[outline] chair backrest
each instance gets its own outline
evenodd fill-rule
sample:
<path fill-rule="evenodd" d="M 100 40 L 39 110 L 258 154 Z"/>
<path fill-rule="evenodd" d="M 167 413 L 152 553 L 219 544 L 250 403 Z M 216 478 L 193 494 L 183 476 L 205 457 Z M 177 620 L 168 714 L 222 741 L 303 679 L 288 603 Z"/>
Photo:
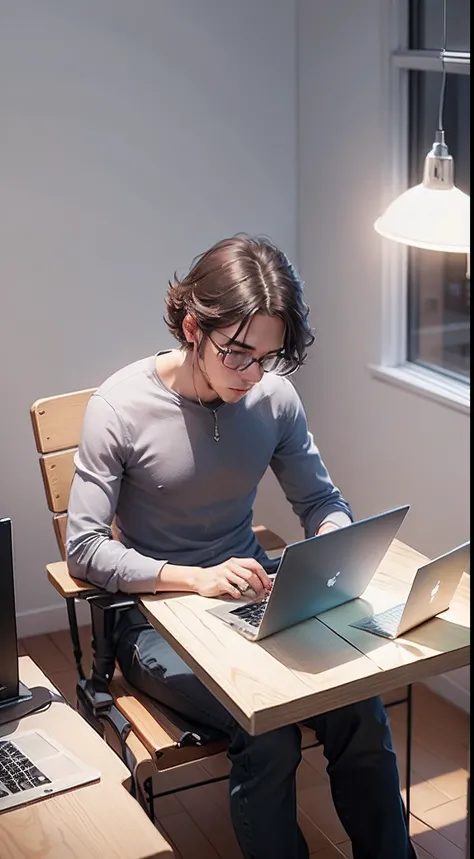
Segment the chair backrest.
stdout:
<path fill-rule="evenodd" d="M 79 443 L 84 414 L 87 403 L 95 389 L 89 389 L 38 400 L 32 405 L 30 411 L 37 449 L 40 456 L 40 465 L 48 506 L 53 515 L 53 525 L 61 556 L 65 559 L 65 546 L 68 502 L 71 484 L 74 472 L 74 464 L 73 459 Z"/>

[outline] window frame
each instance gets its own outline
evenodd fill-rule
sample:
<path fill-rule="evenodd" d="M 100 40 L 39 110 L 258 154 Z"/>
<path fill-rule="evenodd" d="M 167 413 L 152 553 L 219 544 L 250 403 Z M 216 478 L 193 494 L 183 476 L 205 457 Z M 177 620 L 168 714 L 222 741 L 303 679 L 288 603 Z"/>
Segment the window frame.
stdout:
<path fill-rule="evenodd" d="M 408 360 L 408 248 L 395 242 L 384 241 L 382 248 L 382 331 L 381 364 L 370 367 L 374 376 L 450 406 L 470 415 L 470 379 L 460 380 L 446 375 L 440 370 L 425 368 Z M 439 50 L 409 50 L 409 22 L 410 0 L 388 0 L 386 30 L 389 49 L 389 63 L 385 62 L 385 90 L 387 94 L 386 161 L 384 166 L 384 188 L 381 211 L 409 186 L 409 72 L 414 71 L 442 71 L 442 64 Z M 445 64 L 448 74 L 470 74 L 470 52 L 447 52 Z"/>

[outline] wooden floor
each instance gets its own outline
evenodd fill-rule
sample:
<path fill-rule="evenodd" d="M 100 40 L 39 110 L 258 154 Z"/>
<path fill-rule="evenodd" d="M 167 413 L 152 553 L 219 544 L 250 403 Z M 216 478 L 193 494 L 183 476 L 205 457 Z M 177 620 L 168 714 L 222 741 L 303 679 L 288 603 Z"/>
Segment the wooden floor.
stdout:
<path fill-rule="evenodd" d="M 412 804 L 411 832 L 418 849 L 420 859 L 465 859 L 467 773 L 469 740 L 469 717 L 419 684 L 414 687 Z M 156 802 L 156 813 L 160 829 L 176 847 L 179 859 L 242 859 L 230 822 L 226 781 L 162 798 Z M 298 790 L 300 823 L 308 842 L 312 859 L 334 859 L 352 856 L 349 842 L 333 808 L 321 749 L 305 750 L 298 774 Z M 21 642 L 22 652 L 29 654 L 51 679 L 71 704 L 75 702 L 75 673 L 68 631 L 27 638 Z M 154 786 L 156 790 L 172 789 L 183 784 L 226 773 L 229 768 L 225 756 L 218 756 L 199 764 L 189 765 L 158 776 Z M 401 777 L 404 784 L 405 722 L 405 706 L 397 706 L 389 709 L 393 733 L 399 759 Z M 84 627 L 81 631 L 86 654 L 85 665 L 90 664 L 89 630 Z"/>

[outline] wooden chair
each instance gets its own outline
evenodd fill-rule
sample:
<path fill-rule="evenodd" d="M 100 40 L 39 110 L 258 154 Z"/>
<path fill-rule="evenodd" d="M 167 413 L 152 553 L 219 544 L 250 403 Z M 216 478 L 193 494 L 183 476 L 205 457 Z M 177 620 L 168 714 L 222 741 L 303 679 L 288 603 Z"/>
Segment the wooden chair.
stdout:
<path fill-rule="evenodd" d="M 198 733 L 172 713 L 139 693 L 126 682 L 115 663 L 112 632 L 117 614 L 135 604 L 134 595 L 108 593 L 69 575 L 66 562 L 65 543 L 69 493 L 74 471 L 73 458 L 79 442 L 84 412 L 88 401 L 95 388 L 37 400 L 30 411 L 48 506 L 53 515 L 53 525 L 62 561 L 48 564 L 46 569 L 49 581 L 66 602 L 71 638 L 78 678 L 76 689 L 78 710 L 97 731 L 110 737 L 110 727 L 120 744 L 120 751 L 131 772 L 131 789 L 137 795 L 137 768 L 150 761 L 155 769 L 163 770 L 222 752 L 228 743 L 224 740 L 205 741 Z M 92 670 L 89 678 L 84 674 L 76 610 L 77 600 L 86 601 L 90 606 L 92 633 Z M 281 550 L 285 545 L 282 539 L 262 525 L 254 528 L 259 543 L 268 551 Z M 153 809 L 153 796 L 150 792 L 151 780 L 149 776 L 145 785 L 149 810 Z"/>
<path fill-rule="evenodd" d="M 78 710 L 91 725 L 115 745 L 119 742 L 119 750 L 131 773 L 130 790 L 148 809 L 150 816 L 154 820 L 154 799 L 167 794 L 223 780 L 228 776 L 212 778 L 169 791 L 153 792 L 152 773 L 219 754 L 228 747 L 225 739 L 207 740 L 173 713 L 140 693 L 126 682 L 115 663 L 112 633 L 117 613 L 136 604 L 133 595 L 107 593 L 69 575 L 65 558 L 65 542 L 69 493 L 74 471 L 73 458 L 79 442 L 85 407 L 95 388 L 37 400 L 30 411 L 48 506 L 53 515 L 53 525 L 62 561 L 48 564 L 46 568 L 49 581 L 66 602 L 72 644 L 78 677 L 76 688 Z M 75 603 L 79 600 L 87 601 L 90 608 L 92 632 L 92 670 L 89 678 L 84 674 Z M 407 811 L 409 820 L 412 698 L 409 686 L 406 696 L 391 702 L 389 707 L 407 703 Z M 253 528 L 259 542 L 267 552 L 283 550 L 285 543 L 279 536 L 264 526 L 258 525 Z M 301 725 L 304 747 L 318 746 L 313 732 Z M 146 795 L 141 794 L 140 782 Z"/>

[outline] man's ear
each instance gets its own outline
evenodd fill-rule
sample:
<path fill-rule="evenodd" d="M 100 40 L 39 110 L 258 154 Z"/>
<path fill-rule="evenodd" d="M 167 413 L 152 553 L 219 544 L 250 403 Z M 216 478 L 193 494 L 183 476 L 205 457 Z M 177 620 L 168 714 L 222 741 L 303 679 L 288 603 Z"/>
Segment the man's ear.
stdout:
<path fill-rule="evenodd" d="M 184 318 L 182 324 L 183 333 L 188 343 L 197 345 L 198 341 L 198 329 L 197 322 L 194 316 L 190 313 L 186 313 Z"/>

